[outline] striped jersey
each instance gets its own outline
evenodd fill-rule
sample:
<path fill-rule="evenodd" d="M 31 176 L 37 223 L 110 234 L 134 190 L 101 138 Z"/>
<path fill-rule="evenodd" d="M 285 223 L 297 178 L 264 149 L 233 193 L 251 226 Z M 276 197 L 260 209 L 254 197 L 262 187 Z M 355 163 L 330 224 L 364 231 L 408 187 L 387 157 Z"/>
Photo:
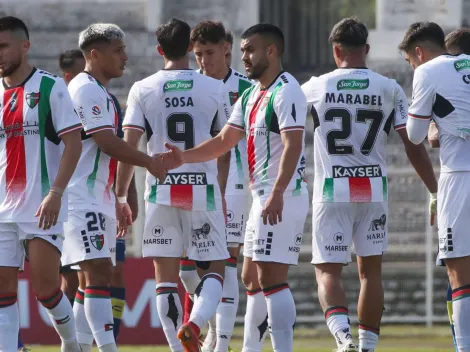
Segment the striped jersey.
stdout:
<path fill-rule="evenodd" d="M 387 169 L 385 157 L 385 149 L 387 138 L 392 126 L 397 130 L 406 127 L 408 108 L 407 98 L 402 89 L 396 82 L 365 68 L 340 68 L 319 77 L 313 77 L 301 87 L 306 96 L 309 109 L 314 121 L 314 153 L 315 169 L 313 202 L 381 202 L 387 200 Z"/>
<path fill-rule="evenodd" d="M 0 222 L 37 222 L 35 214 L 44 198 L 47 194 L 57 175 L 63 150 L 60 137 L 67 133 L 81 128 L 80 122 L 76 114 L 64 81 L 56 76 L 41 70 L 34 68 L 30 75 L 20 85 L 8 87 L 3 80 L 0 89 L 0 207 Z M 67 207 L 61 207 L 58 221 L 63 222 L 67 220 Z M 64 194 L 63 201 L 67 205 L 67 198 Z"/>
<path fill-rule="evenodd" d="M 102 213 L 112 218 L 116 218 L 115 207 L 115 197 L 112 189 L 114 182 L 117 165 L 117 161 L 101 151 L 101 150 L 92 137 L 94 133 L 105 130 L 112 130 L 116 135 L 118 126 L 118 113 L 113 98 L 104 86 L 88 73 L 82 72 L 75 77 L 68 85 L 68 89 L 76 110 L 83 126 L 82 141 L 82 152 L 79 162 L 70 182 L 69 187 L 70 196 L 69 205 L 69 210 L 80 209 L 98 209 Z"/>
<path fill-rule="evenodd" d="M 246 152 L 247 148 L 246 139 L 242 139 L 231 151 L 230 166 L 225 195 L 245 195 L 248 184 L 248 169 L 247 154 Z M 231 106 L 233 106 L 246 89 L 252 87 L 252 82 L 245 76 L 231 68 L 230 68 L 226 78 L 223 80 L 228 90 L 229 99 Z"/>
<path fill-rule="evenodd" d="M 250 187 L 254 196 L 268 196 L 271 192 L 279 173 L 281 157 L 284 149 L 281 137 L 281 133 L 298 130 L 303 131 L 305 126 L 307 107 L 305 97 L 298 83 L 293 76 L 286 72 L 281 72 L 266 89 L 261 89 L 260 82 L 246 90 L 236 104 L 228 123 L 232 127 L 244 131 L 247 136 L 247 146 L 248 166 Z M 297 163 L 296 169 L 288 186 L 285 191 L 285 195 L 300 195 L 307 192 L 304 176 L 306 163 L 304 155 L 304 142 L 302 141 L 302 152 Z"/>
<path fill-rule="evenodd" d="M 228 119 L 229 111 L 228 93 L 223 82 L 200 74 L 194 70 L 162 70 L 134 84 L 130 91 L 123 125 L 123 129 L 134 129 L 147 133 L 147 154 L 152 155 L 166 151 L 165 142 L 176 145 L 183 150 L 188 150 L 213 137 L 222 129 Z M 222 208 L 221 195 L 219 185 L 217 181 L 217 164 L 216 159 L 201 163 L 187 164 L 170 171 L 163 184 L 147 171 L 145 197 L 146 201 L 174 207 L 186 210 L 207 211 L 214 211 Z"/>
<path fill-rule="evenodd" d="M 413 121 L 419 120 L 428 122 L 432 119 L 436 124 L 439 133 L 441 172 L 451 172 L 470 171 L 470 164 L 469 160 L 470 148 L 470 56 L 463 54 L 458 56 L 450 55 L 441 55 L 421 65 L 415 70 L 413 80 L 413 98 L 409 110 L 410 124 L 414 126 Z M 423 136 L 427 136 L 428 124 L 414 125 L 423 129 Z"/>

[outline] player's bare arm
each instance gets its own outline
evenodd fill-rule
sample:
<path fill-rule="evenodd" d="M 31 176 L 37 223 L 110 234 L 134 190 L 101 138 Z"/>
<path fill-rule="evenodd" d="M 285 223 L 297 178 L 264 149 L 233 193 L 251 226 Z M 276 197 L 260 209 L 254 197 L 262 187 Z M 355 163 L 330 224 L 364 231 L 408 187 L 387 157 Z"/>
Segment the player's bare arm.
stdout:
<path fill-rule="evenodd" d="M 304 131 L 291 131 L 281 133 L 282 142 L 284 147 L 283 153 L 281 157 L 279 172 L 270 197 L 267 202 L 262 214 L 265 226 L 269 222 L 270 225 L 277 224 L 278 221 L 282 223 L 283 195 L 294 173 L 302 151 L 303 137 Z"/>
<path fill-rule="evenodd" d="M 429 143 L 432 148 L 438 148 L 440 147 L 440 143 L 439 138 L 438 131 L 436 126 L 435 123 L 430 123 L 428 131 L 428 139 Z"/>
<path fill-rule="evenodd" d="M 36 213 L 35 216 L 39 217 L 38 227 L 46 230 L 57 224 L 59 213 L 61 206 L 61 201 L 62 195 L 68 184 L 79 161 L 82 149 L 80 130 L 74 130 L 74 131 L 64 134 L 61 137 L 65 147 L 59 166 L 58 173 L 48 194 L 44 199 Z"/>
<path fill-rule="evenodd" d="M 220 133 L 215 137 L 202 143 L 196 147 L 182 152 L 178 147 L 165 142 L 165 147 L 170 150 L 168 151 L 166 160 L 168 169 L 174 169 L 186 163 L 195 163 L 208 161 L 219 157 L 229 152 L 241 139 L 245 137 L 244 131 L 227 125 L 225 125 Z"/>
<path fill-rule="evenodd" d="M 131 181 L 129 185 L 127 196 L 127 201 L 131 210 L 132 214 L 132 215 L 131 219 L 133 223 L 137 218 L 138 214 L 138 198 L 136 186 L 135 181 L 135 174 L 133 174 Z"/>

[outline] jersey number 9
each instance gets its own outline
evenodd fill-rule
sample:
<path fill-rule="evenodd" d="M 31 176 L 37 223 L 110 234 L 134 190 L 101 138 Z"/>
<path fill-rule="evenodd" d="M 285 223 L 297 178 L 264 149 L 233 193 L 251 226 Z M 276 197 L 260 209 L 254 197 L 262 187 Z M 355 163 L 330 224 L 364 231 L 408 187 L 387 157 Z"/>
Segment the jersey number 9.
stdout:
<path fill-rule="evenodd" d="M 193 118 L 190 114 L 186 113 L 174 113 L 169 115 L 167 119 L 167 133 L 170 140 L 175 143 L 184 143 L 184 149 L 187 150 L 193 148 L 195 144 L 194 129 L 194 122 Z"/>

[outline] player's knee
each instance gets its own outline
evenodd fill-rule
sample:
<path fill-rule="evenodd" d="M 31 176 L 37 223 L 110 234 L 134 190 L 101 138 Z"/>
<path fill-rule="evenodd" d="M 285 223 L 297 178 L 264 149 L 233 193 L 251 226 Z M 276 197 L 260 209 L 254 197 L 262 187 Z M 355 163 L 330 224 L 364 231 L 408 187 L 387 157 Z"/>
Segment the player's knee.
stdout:
<path fill-rule="evenodd" d="M 17 292 L 18 280 L 17 275 L 18 269 L 14 268 L 7 267 L 3 267 L 1 268 L 0 269 L 0 283 L 1 291 L 4 292 Z"/>
<path fill-rule="evenodd" d="M 50 295 L 55 289 L 56 291 L 59 286 L 59 276 L 57 272 L 57 276 L 56 278 L 48 275 L 45 275 L 40 277 L 36 277 L 31 279 L 33 289 L 36 294 L 36 296 L 40 297 L 44 297 Z"/>
<path fill-rule="evenodd" d="M 62 283 L 61 288 L 64 293 L 68 298 L 72 298 L 74 297 L 79 285 L 78 277 L 76 272 L 70 272 L 62 274 Z"/>
<path fill-rule="evenodd" d="M 381 280 L 382 276 L 382 256 L 371 256 L 367 257 L 358 257 L 358 271 L 360 281 Z"/>
<path fill-rule="evenodd" d="M 87 284 L 87 286 L 107 286 L 111 281 L 112 271 L 113 267 L 111 261 L 107 260 L 107 261 L 98 260 L 93 263 L 86 269 L 85 273 Z"/>

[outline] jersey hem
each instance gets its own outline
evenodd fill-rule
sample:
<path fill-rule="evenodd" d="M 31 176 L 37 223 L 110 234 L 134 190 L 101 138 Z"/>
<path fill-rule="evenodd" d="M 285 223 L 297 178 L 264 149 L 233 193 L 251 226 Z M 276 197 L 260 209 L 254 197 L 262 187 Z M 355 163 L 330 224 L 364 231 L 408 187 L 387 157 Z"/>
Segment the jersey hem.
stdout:
<path fill-rule="evenodd" d="M 245 131 L 245 128 L 242 126 L 227 122 L 226 124 L 230 127 L 234 128 L 238 130 Z"/>
<path fill-rule="evenodd" d="M 409 117 L 419 119 L 431 119 L 432 116 L 427 116 L 414 114 L 408 113 Z"/>
<path fill-rule="evenodd" d="M 298 130 L 302 130 L 302 131 L 304 130 L 304 126 L 292 126 L 288 127 L 280 129 L 280 133 L 292 131 Z"/>
<path fill-rule="evenodd" d="M 122 128 L 123 130 L 127 129 L 131 129 L 138 130 L 142 132 L 145 132 L 145 129 L 142 127 L 141 126 L 128 124 L 129 125 L 123 125 Z"/>
<path fill-rule="evenodd" d="M 57 132 L 57 134 L 59 137 L 63 135 L 79 129 L 83 128 L 82 124 L 80 123 L 63 129 L 62 130 Z"/>
<path fill-rule="evenodd" d="M 110 125 L 105 125 L 107 126 L 102 126 L 85 131 L 86 135 L 94 134 L 94 133 L 105 130 L 114 130 L 114 127 Z"/>

